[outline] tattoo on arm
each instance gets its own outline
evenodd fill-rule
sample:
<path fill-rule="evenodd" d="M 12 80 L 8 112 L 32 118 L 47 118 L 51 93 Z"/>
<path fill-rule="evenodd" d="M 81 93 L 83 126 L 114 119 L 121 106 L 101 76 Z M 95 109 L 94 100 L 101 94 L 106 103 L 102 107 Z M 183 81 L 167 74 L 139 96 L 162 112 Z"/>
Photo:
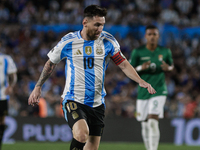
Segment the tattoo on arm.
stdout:
<path fill-rule="evenodd" d="M 53 71 L 56 65 L 57 64 L 53 64 L 50 60 L 48 60 L 45 65 L 43 69 L 39 79 L 36 85 L 36 87 L 40 86 L 41 87 L 48 78 L 49 78 Z"/>

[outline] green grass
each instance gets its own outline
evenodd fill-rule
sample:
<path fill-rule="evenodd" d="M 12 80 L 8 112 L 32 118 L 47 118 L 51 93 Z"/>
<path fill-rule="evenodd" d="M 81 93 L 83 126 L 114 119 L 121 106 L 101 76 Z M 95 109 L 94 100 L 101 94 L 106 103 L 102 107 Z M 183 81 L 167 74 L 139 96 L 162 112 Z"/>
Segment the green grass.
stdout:
<path fill-rule="evenodd" d="M 3 144 L 2 149 L 3 150 L 69 150 L 69 147 L 70 143 L 57 142 L 55 143 L 50 143 L 28 142 L 18 142 L 14 144 Z M 101 142 L 100 145 L 99 150 L 145 150 L 145 149 L 142 143 L 111 143 Z M 177 146 L 170 144 L 160 144 L 158 150 L 200 150 L 200 146 Z"/>

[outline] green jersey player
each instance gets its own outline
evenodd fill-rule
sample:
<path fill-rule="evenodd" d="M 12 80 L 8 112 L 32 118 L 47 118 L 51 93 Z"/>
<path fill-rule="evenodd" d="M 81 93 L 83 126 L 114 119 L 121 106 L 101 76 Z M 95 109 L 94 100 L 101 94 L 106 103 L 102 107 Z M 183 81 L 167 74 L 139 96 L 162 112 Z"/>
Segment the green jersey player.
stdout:
<path fill-rule="evenodd" d="M 160 134 L 158 123 L 159 118 L 163 118 L 164 110 L 164 105 L 166 100 L 167 94 L 167 87 L 165 81 L 165 71 L 173 71 L 173 62 L 171 53 L 170 49 L 163 47 L 158 45 L 159 33 L 157 27 L 153 25 L 146 26 L 145 36 L 147 43 L 145 45 L 133 50 L 131 55 L 130 62 L 132 66 L 136 68 L 137 72 L 140 74 L 141 78 L 149 83 L 154 87 L 157 92 L 153 95 L 146 93 L 144 89 L 138 87 L 138 94 L 136 106 L 137 112 L 137 121 L 141 121 L 142 131 L 142 135 L 145 146 L 147 150 L 157 150 L 158 144 L 159 144 Z"/>

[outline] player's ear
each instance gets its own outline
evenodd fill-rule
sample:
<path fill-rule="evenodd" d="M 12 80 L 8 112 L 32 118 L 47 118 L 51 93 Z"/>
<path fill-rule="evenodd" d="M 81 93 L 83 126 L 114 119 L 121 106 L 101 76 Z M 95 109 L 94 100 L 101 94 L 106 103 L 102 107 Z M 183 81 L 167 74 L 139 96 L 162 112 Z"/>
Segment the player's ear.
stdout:
<path fill-rule="evenodd" d="M 145 31 L 145 35 L 144 36 L 146 40 L 147 38 L 147 33 Z"/>
<path fill-rule="evenodd" d="M 87 27 L 88 19 L 86 18 L 84 18 L 82 22 L 83 26 L 86 27 Z"/>

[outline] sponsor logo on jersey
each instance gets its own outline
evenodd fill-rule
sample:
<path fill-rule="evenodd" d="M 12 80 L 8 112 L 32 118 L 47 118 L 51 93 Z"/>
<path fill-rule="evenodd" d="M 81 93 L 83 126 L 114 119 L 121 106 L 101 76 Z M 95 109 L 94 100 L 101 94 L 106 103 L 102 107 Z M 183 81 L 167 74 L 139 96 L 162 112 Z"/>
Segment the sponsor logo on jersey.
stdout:
<path fill-rule="evenodd" d="M 96 50 L 96 54 L 99 55 L 103 54 L 103 48 L 102 50 L 101 46 L 97 46 Z"/>
<path fill-rule="evenodd" d="M 163 59 L 163 55 L 158 55 L 159 62 L 160 61 L 164 60 Z"/>
<path fill-rule="evenodd" d="M 92 47 L 90 46 L 86 46 L 85 48 L 85 52 L 88 56 L 89 55 L 92 53 Z"/>
<path fill-rule="evenodd" d="M 81 51 L 79 49 L 73 54 L 76 55 L 82 55 Z"/>
<path fill-rule="evenodd" d="M 161 93 L 166 94 L 167 94 L 167 91 L 164 91 Z"/>
<path fill-rule="evenodd" d="M 141 60 L 149 60 L 151 58 L 149 57 L 141 57 Z"/>
<path fill-rule="evenodd" d="M 72 116 L 74 120 L 78 118 L 79 116 L 77 112 L 75 111 L 73 111 L 72 114 Z"/>

